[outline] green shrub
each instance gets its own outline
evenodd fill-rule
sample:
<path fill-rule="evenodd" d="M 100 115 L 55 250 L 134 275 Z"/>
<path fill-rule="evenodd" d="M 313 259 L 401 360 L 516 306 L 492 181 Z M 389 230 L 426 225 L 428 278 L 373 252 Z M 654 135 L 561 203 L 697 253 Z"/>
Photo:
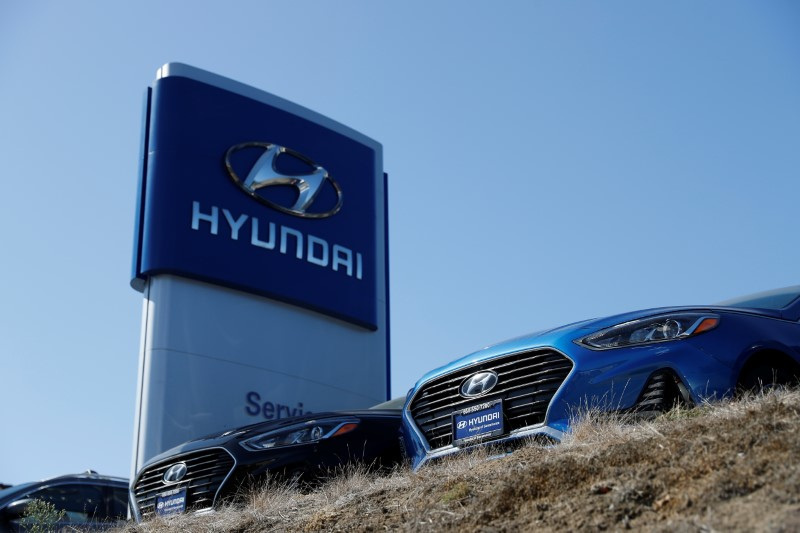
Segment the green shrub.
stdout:
<path fill-rule="evenodd" d="M 33 533 L 46 533 L 54 531 L 58 522 L 64 520 L 66 515 L 65 511 L 57 509 L 54 504 L 43 500 L 33 499 L 28 505 L 25 511 L 25 516 L 22 522 L 26 531 Z"/>

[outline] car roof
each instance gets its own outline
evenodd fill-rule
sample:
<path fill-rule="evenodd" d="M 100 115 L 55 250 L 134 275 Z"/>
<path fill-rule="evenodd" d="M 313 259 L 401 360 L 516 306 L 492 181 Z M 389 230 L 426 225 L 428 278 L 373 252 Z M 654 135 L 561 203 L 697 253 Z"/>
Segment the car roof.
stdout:
<path fill-rule="evenodd" d="M 68 474 L 47 479 L 42 481 L 42 482 L 71 481 L 95 481 L 115 483 L 128 483 L 128 479 L 126 478 L 115 476 L 103 475 L 93 470 L 87 470 L 87 471 L 75 474 Z"/>
<path fill-rule="evenodd" d="M 32 490 L 54 485 L 73 482 L 114 486 L 122 488 L 128 486 L 129 482 L 127 478 L 114 476 L 102 475 L 91 469 L 81 473 L 63 475 L 32 482 L 28 482 L 14 485 L 0 491 L 0 504 L 4 504 L 9 499 L 15 500 L 20 495 Z"/>

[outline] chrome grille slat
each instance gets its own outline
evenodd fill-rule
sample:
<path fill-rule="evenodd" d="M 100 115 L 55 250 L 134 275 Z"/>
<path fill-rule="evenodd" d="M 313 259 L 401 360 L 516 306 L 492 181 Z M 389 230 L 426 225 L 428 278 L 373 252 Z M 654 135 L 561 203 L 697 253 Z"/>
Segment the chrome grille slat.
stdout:
<path fill-rule="evenodd" d="M 457 387 L 453 387 L 448 396 L 442 398 L 434 401 L 429 400 L 429 396 L 421 397 L 419 401 L 415 400 L 411 407 L 412 413 L 415 419 L 420 411 L 434 410 L 434 405 L 446 404 L 451 406 L 453 399 L 453 390 L 458 391 Z M 528 379 L 540 377 L 547 374 L 554 373 L 553 381 L 558 382 L 559 386 L 572 367 L 571 361 L 566 360 L 568 364 L 562 364 L 558 367 L 552 368 L 526 376 Z M 460 397 L 461 403 L 467 404 L 475 400 L 465 399 Z M 504 376 L 500 376 L 503 383 L 507 383 L 511 381 Z M 450 381 L 459 385 L 463 379 L 459 379 Z M 475 372 L 470 370 L 464 378 L 469 375 Z"/>
<path fill-rule="evenodd" d="M 554 393 L 557 390 L 564 378 L 571 370 L 571 366 L 568 368 L 561 368 L 562 375 L 555 376 L 551 378 L 529 381 L 533 376 L 528 376 L 529 382 L 509 387 L 504 387 L 502 392 L 509 392 L 518 390 L 533 386 L 540 388 L 532 394 Z M 448 398 L 449 401 L 445 407 L 440 408 L 441 411 L 440 416 L 428 419 L 427 423 L 449 417 L 452 412 L 462 407 L 466 407 L 475 402 L 475 398 L 469 399 L 457 396 L 457 400 L 453 402 L 453 398 Z M 424 407 L 429 407 L 430 404 L 420 407 L 412 406 L 412 413 L 415 419 L 424 415 L 420 413 Z M 555 387 L 541 387 L 547 383 L 554 383 Z M 496 395 L 492 394 L 488 397 L 493 397 Z M 503 381 L 505 385 L 509 381 Z M 499 385 L 496 390 L 500 389 Z M 435 411 L 431 408 L 430 411 Z"/>
<path fill-rule="evenodd" d="M 134 488 L 136 504 L 142 518 L 153 516 L 155 512 L 155 504 L 157 496 L 162 492 L 175 488 L 187 488 L 187 510 L 211 507 L 216 493 L 234 466 L 234 459 L 226 450 L 219 448 L 196 451 L 173 457 L 165 461 L 151 466 L 143 473 L 139 477 Z M 163 475 L 170 466 L 179 462 L 183 462 L 188 466 L 186 475 L 179 483 L 168 485 L 162 483 Z"/>
<path fill-rule="evenodd" d="M 509 393 L 522 390 L 524 391 L 520 396 L 513 396 L 507 395 L 503 398 L 511 401 L 523 396 L 532 396 L 544 394 L 553 395 L 563 381 L 563 377 L 558 379 L 540 380 L 530 383 L 526 383 L 507 388 L 500 392 Z M 425 420 L 425 424 L 436 423 L 443 420 L 449 421 L 453 412 L 475 403 L 476 399 L 466 399 L 459 396 L 457 403 L 453 402 L 445 408 L 441 408 L 439 415 Z M 531 392 L 526 392 L 522 389 L 529 388 L 532 384 L 540 388 Z M 556 383 L 555 387 L 541 387 L 547 383 Z M 495 398 L 497 394 L 491 394 L 486 398 Z M 550 398 L 548 397 L 546 401 L 548 404 Z M 417 417 L 422 415 L 415 415 L 415 422 Z M 564 375 L 568 374 L 568 370 Z"/>
<path fill-rule="evenodd" d="M 437 383 L 426 389 L 425 396 L 415 408 L 418 409 L 427 405 L 427 402 L 436 402 L 448 400 L 452 392 L 450 389 L 454 386 L 459 385 L 467 376 L 460 376 Z M 563 366 L 551 370 L 555 372 L 564 368 L 563 364 L 565 360 L 560 354 L 557 354 L 557 360 L 551 357 L 546 360 L 536 362 L 532 364 L 524 366 L 519 366 L 519 361 L 513 361 L 498 365 L 492 368 L 500 377 L 505 379 L 505 376 L 524 371 L 552 365 L 557 362 Z M 571 369 L 571 362 L 566 360 L 567 368 Z M 517 367 L 508 369 L 507 367 L 511 367 L 517 364 Z M 443 396 L 439 399 L 434 398 L 438 396 Z"/>
<path fill-rule="evenodd" d="M 502 398 L 506 429 L 510 431 L 544 422 L 545 415 L 553 396 L 573 368 L 572 361 L 557 351 L 550 349 L 540 349 L 531 351 L 511 354 L 466 367 L 436 379 L 426 384 L 418 391 L 409 408 L 415 423 L 433 450 L 451 444 L 452 440 L 451 419 L 453 412 L 476 403 Z M 479 398 L 464 398 L 459 395 L 459 388 L 462 382 L 475 372 L 490 370 L 498 375 L 498 383 L 490 393 Z"/>

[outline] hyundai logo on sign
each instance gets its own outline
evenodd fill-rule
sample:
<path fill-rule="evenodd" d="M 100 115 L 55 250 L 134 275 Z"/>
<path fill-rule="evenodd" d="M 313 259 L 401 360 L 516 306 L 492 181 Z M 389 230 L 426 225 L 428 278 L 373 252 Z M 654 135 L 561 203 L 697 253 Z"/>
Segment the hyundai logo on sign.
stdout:
<path fill-rule="evenodd" d="M 163 483 L 168 484 L 176 483 L 182 480 L 185 476 L 187 472 L 187 468 L 186 464 L 181 462 L 173 465 L 168 468 L 165 473 L 163 477 Z"/>
<path fill-rule="evenodd" d="M 230 147 L 225 154 L 225 165 L 231 179 L 246 193 L 260 202 L 284 213 L 303 218 L 326 218 L 338 213 L 342 206 L 343 196 L 340 186 L 328 173 L 325 169 L 307 157 L 288 148 L 265 142 L 246 142 Z M 232 159 L 233 155 L 246 150 L 259 150 L 261 154 L 252 166 L 244 179 L 236 172 Z M 264 189 L 281 186 L 295 188 L 296 200 L 291 206 L 281 204 L 260 193 Z M 299 161 L 307 167 L 306 172 L 295 174 L 285 174 L 279 168 L 279 162 L 290 158 Z M 334 200 L 321 210 L 317 207 L 319 194 L 326 185 L 336 194 Z"/>
<path fill-rule="evenodd" d="M 269 94 L 180 64 L 167 66 L 148 94 L 137 228 L 137 238 L 132 285 L 142 291 L 149 276 L 167 274 L 185 277 L 266 297 L 332 316 L 374 331 L 379 327 L 378 306 L 386 306 L 385 281 L 386 250 L 384 180 L 381 144 L 334 121 Z"/>
<path fill-rule="evenodd" d="M 467 398 L 479 396 L 490 392 L 496 385 L 498 381 L 498 377 L 497 374 L 491 371 L 486 371 L 477 373 L 466 379 L 462 384 L 460 388 L 460 395 Z"/>

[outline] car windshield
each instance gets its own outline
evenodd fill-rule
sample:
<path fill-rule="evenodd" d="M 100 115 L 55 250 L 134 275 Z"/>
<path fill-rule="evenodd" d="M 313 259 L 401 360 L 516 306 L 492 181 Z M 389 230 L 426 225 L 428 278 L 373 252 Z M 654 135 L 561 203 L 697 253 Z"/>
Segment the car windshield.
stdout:
<path fill-rule="evenodd" d="M 401 396 L 393 399 L 370 407 L 370 409 L 402 409 L 405 402 L 405 396 Z"/>
<path fill-rule="evenodd" d="M 777 310 L 785 308 L 787 306 L 800 296 L 800 286 L 789 287 L 762 292 L 728 300 L 719 303 L 719 305 L 735 307 L 769 309 Z"/>

